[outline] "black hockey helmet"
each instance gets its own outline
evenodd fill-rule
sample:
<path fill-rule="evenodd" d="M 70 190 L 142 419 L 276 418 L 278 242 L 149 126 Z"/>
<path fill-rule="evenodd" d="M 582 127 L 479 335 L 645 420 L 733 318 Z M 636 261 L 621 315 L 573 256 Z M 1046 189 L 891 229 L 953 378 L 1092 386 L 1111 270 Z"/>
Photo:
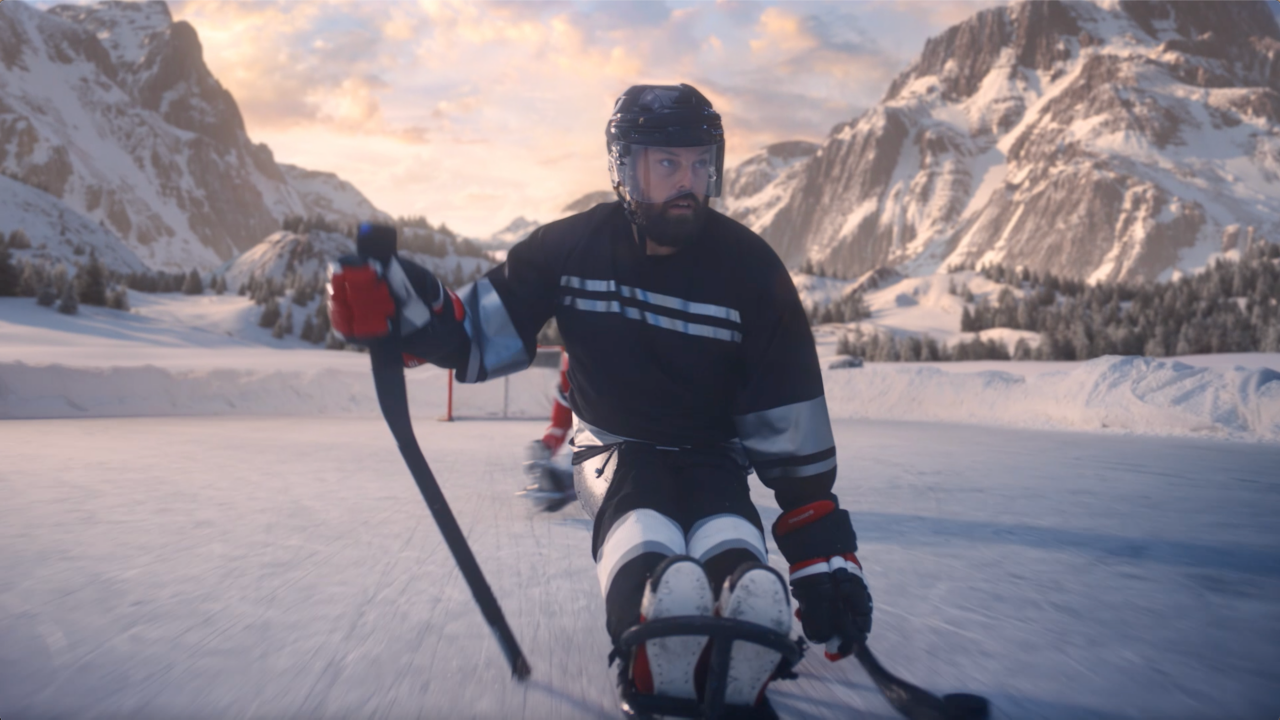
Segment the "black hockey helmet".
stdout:
<path fill-rule="evenodd" d="M 708 198 L 721 195 L 724 155 L 724 133 L 720 115 L 705 96 L 690 84 L 675 85 L 637 85 L 626 90 L 618 99 L 606 128 L 606 138 L 611 178 L 616 194 L 630 210 L 635 202 L 661 202 L 665 198 L 644 198 L 633 160 L 641 148 L 708 148 L 707 159 L 710 163 L 705 194 Z"/>

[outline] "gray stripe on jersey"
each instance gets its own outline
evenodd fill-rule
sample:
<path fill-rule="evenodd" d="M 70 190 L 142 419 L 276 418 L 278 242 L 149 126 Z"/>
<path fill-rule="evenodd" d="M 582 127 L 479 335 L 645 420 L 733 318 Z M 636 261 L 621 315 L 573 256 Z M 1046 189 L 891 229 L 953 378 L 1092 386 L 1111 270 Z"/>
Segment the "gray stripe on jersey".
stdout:
<path fill-rule="evenodd" d="M 574 276 L 562 276 L 560 282 L 561 286 L 600 292 L 616 291 L 617 287 L 614 281 L 610 280 L 600 280 L 586 279 Z"/>
<path fill-rule="evenodd" d="M 834 441 L 825 396 L 820 396 L 811 400 L 733 417 L 739 436 L 754 463 L 813 454 L 834 447 Z"/>
<path fill-rule="evenodd" d="M 741 323 L 740 313 L 735 309 L 707 303 L 696 302 L 625 285 L 618 285 L 614 280 L 596 280 L 567 275 L 560 278 L 560 286 L 599 292 L 617 292 L 625 297 L 637 299 L 644 302 L 694 314 L 704 315 Z"/>
<path fill-rule="evenodd" d="M 695 302 L 627 286 L 621 284 L 618 288 L 619 293 L 625 297 L 634 298 L 651 304 L 658 305 L 682 311 L 692 314 L 699 314 L 724 319 L 739 323 L 741 322 L 740 314 L 734 309 L 706 303 Z"/>
<path fill-rule="evenodd" d="M 731 342 L 742 342 L 741 332 L 701 324 L 688 322 L 627 306 L 623 306 L 617 301 L 596 300 L 566 296 L 563 304 L 582 310 L 600 312 L 612 312 L 662 328 L 696 336 Z"/>

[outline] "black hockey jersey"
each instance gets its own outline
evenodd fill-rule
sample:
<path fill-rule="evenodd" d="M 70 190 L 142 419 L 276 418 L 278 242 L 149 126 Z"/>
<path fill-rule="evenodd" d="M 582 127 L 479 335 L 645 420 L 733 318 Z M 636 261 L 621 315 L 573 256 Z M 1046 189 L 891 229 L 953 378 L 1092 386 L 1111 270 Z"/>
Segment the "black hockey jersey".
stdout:
<path fill-rule="evenodd" d="M 740 441 L 763 484 L 774 490 L 782 510 L 829 498 L 836 473 L 835 449 L 813 337 L 802 305 L 785 266 L 762 238 L 729 217 L 710 210 L 702 234 L 693 242 L 672 255 L 646 255 L 619 203 L 614 201 L 544 226 L 509 251 L 506 261 L 461 292 L 471 349 L 456 374 L 460 382 L 478 382 L 527 368 L 535 354 L 537 333 L 554 315 L 570 357 L 571 407 L 581 422 L 615 437 L 669 446 L 709 446 Z"/>

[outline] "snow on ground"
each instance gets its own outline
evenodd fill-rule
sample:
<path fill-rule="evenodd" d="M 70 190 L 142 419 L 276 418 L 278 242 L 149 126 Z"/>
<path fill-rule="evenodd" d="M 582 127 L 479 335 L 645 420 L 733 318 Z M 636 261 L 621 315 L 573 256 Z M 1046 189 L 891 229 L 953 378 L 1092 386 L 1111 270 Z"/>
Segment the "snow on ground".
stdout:
<path fill-rule="evenodd" d="M 0 424 L 0 717 L 483 718 L 616 718 L 602 608 L 590 555 L 590 525 L 576 506 L 556 515 L 534 514 L 520 497 L 522 446 L 542 431 L 542 421 L 420 423 L 422 445 L 535 672 L 527 685 L 514 683 L 379 417 L 229 417 L 5 421 Z M 1214 441 L 1041 432 L 931 424 L 837 420 L 834 426 L 842 464 L 836 490 L 852 512 L 877 609 L 871 643 L 887 667 L 933 690 L 983 692 L 993 700 L 997 720 L 1040 718 L 1264 718 L 1280 695 L 1280 540 L 1279 447 Z M 770 693 L 784 718 L 895 718 L 855 663 L 831 664 L 811 652 L 799 668 L 801 680 L 776 683 Z M 770 495 L 753 480 L 754 497 L 767 524 L 779 513 Z"/>
<path fill-rule="evenodd" d="M 1110 356 L 1083 362 L 1027 362 L 985 361 L 934 363 L 869 363 L 861 369 L 825 369 L 824 384 L 832 417 L 973 423 L 1013 427 L 1215 437 L 1280 443 L 1280 353 L 1243 353 L 1160 359 Z M 839 330 L 828 328 L 817 333 L 819 353 L 825 367 L 834 357 Z"/>
<path fill-rule="evenodd" d="M 1008 287 L 1018 296 L 1023 292 L 990 280 L 971 270 L 960 271 L 913 277 L 892 278 L 879 287 L 865 291 L 864 299 L 872 317 L 860 323 L 847 325 L 829 324 L 824 326 L 828 331 L 846 327 L 849 331 L 860 325 L 864 332 L 886 332 L 896 335 L 927 335 L 944 344 L 973 339 L 976 333 L 959 331 L 965 303 L 959 295 L 967 287 L 977 299 L 994 303 L 1000 291 Z M 792 277 L 806 309 L 815 305 L 821 308 L 846 296 L 856 287 L 857 281 L 837 279 L 792 272 Z M 996 338 L 1006 341 L 1011 352 L 1018 338 L 1025 336 L 1034 339 L 1033 346 L 1038 342 L 1038 334 L 1001 328 L 980 332 L 982 339 Z"/>
<path fill-rule="evenodd" d="M 366 355 L 320 350 L 293 337 L 277 341 L 255 323 L 260 309 L 240 296 L 131 295 L 132 313 L 85 307 L 78 316 L 64 316 L 24 298 L 0 299 L 0 418 L 246 414 L 377 414 L 377 404 L 370 381 Z M 1107 357 L 1083 363 L 1008 362 L 875 364 L 859 369 L 823 371 L 832 417 L 955 422 L 1015 427 L 1217 437 L 1280 443 L 1280 354 L 1246 354 L 1169 359 Z M 444 413 L 448 380 L 443 370 L 422 367 L 408 373 L 414 412 L 432 418 Z M 540 404 L 551 381 L 532 375 L 510 381 L 523 406 Z M 819 353 L 825 364 L 833 357 L 837 333 L 828 327 L 818 332 Z M 457 390 L 460 395 L 488 395 L 501 402 L 498 384 Z M 295 328 L 299 328 L 307 310 L 295 307 Z"/>

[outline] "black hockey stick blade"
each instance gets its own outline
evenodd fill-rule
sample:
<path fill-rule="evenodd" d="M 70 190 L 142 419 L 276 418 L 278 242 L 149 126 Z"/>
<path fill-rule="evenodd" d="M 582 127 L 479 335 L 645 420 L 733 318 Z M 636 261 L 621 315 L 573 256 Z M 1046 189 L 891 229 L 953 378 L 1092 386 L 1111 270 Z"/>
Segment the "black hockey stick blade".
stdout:
<path fill-rule="evenodd" d="M 865 643 L 855 649 L 853 653 L 884 696 L 899 713 L 910 720 L 987 720 L 989 716 L 989 703 L 985 697 L 964 693 L 949 694 L 940 698 L 894 675 L 882 666 Z"/>
<path fill-rule="evenodd" d="M 374 382 L 380 408 L 414 480 L 418 487 L 482 614 L 495 636 L 510 666 L 514 678 L 523 681 L 531 675 L 531 669 L 497 601 L 422 452 L 412 429 L 399 337 L 399 321 L 395 318 L 388 338 L 370 346 Z M 395 250 L 395 237 L 393 229 L 389 239 L 384 234 L 372 234 L 374 242 L 358 242 L 357 252 L 363 257 L 387 261 Z"/>

